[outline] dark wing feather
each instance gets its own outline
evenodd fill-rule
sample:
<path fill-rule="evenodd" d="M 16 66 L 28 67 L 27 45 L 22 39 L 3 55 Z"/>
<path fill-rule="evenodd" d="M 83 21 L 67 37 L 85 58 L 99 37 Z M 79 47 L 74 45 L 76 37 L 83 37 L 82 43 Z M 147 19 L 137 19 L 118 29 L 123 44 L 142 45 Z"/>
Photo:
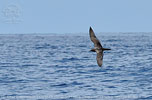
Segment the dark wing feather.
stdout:
<path fill-rule="evenodd" d="M 102 46 L 100 42 L 95 35 L 93 30 L 90 26 L 90 28 L 89 32 L 91 41 L 93 42 L 95 47 L 100 48 L 102 48 Z"/>
<path fill-rule="evenodd" d="M 97 55 L 96 59 L 97 59 L 98 66 L 101 67 L 103 63 L 103 52 L 98 52 Z"/>

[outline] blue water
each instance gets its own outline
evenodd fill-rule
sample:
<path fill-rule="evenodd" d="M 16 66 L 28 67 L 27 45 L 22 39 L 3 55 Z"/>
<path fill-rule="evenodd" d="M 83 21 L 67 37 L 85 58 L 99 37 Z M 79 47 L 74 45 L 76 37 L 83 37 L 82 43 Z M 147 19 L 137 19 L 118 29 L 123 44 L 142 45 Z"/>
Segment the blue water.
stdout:
<path fill-rule="evenodd" d="M 152 33 L 110 33 L 106 34 L 96 34 L 104 47 L 111 48 L 112 50 L 104 53 L 104 59 L 102 68 L 97 66 L 96 59 L 96 53 L 88 51 L 93 48 L 93 44 L 90 40 L 88 34 L 81 35 L 77 34 L 71 35 L 66 34 L 62 35 L 49 34 L 43 35 L 39 34 L 33 35 L 0 35 L 0 99 L 3 100 L 69 100 L 152 100 Z"/>

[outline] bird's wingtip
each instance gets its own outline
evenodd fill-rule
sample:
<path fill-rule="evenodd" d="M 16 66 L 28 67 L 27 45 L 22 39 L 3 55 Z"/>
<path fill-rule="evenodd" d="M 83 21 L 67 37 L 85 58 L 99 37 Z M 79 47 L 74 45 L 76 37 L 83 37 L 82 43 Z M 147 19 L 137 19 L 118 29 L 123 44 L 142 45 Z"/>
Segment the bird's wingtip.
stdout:
<path fill-rule="evenodd" d="M 89 30 L 92 31 L 94 30 L 92 28 L 91 25 Z"/>
<path fill-rule="evenodd" d="M 91 29 L 92 29 L 91 25 L 90 28 Z"/>
<path fill-rule="evenodd" d="M 98 64 L 99 67 L 102 67 L 102 64 Z"/>

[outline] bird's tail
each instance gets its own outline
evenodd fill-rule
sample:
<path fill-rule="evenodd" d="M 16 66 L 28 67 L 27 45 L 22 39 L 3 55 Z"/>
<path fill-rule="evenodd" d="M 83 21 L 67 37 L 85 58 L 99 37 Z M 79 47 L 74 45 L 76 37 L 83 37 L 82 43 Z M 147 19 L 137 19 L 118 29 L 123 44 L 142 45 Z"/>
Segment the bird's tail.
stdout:
<path fill-rule="evenodd" d="M 106 48 L 102 48 L 103 52 L 105 50 L 110 50 L 112 49 Z"/>

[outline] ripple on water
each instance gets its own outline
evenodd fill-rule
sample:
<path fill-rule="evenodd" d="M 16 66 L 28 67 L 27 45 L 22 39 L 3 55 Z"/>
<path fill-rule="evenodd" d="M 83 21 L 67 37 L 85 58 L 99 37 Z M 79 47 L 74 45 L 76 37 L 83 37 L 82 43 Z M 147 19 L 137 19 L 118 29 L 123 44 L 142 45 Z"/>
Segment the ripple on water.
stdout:
<path fill-rule="evenodd" d="M 0 41 L 0 90 L 0 99 L 7 100 L 11 100 L 7 97 L 15 97 L 23 96 L 22 100 L 35 100 L 35 98 L 39 96 L 39 100 L 49 99 L 60 100 L 79 100 L 83 99 L 88 100 L 114 100 L 112 99 L 121 100 L 151 100 L 152 90 L 151 79 L 152 74 L 151 66 L 152 64 L 151 59 L 152 35 L 148 34 L 141 35 L 137 33 L 129 34 L 125 33 L 125 34 L 99 36 L 99 41 L 101 38 L 102 45 L 105 47 L 110 48 L 113 50 L 104 53 L 103 66 L 98 68 L 96 61 L 96 53 L 89 52 L 93 45 L 90 40 L 89 36 L 57 35 L 6 35 L 2 35 Z M 138 41 L 142 39 L 142 42 Z"/>

